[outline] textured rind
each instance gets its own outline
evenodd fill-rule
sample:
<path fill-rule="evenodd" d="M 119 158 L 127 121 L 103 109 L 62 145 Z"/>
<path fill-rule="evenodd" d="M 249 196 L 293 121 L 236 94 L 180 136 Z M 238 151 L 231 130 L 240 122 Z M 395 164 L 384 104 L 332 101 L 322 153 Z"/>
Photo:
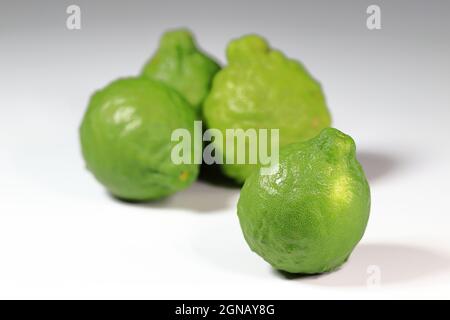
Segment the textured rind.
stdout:
<path fill-rule="evenodd" d="M 195 110 L 199 111 L 203 101 L 210 89 L 213 77 L 221 67 L 211 58 L 197 48 L 192 33 L 184 29 L 166 32 L 161 38 L 159 48 L 155 54 L 144 67 L 142 73 L 149 78 L 161 81 L 178 91 L 192 106 Z"/>
<path fill-rule="evenodd" d="M 185 100 L 175 91 L 163 84 L 144 78 L 128 78 L 117 80 L 92 95 L 80 128 L 80 136 L 82 151 L 87 167 L 102 184 L 114 195 L 120 198 L 139 201 L 155 199 L 169 195 L 188 186 L 196 179 L 199 169 L 198 165 L 175 165 L 171 159 L 171 150 L 176 142 L 171 142 L 171 134 L 174 129 L 181 128 L 187 128 L 193 135 L 193 123 L 195 119 L 195 113 Z"/>
<path fill-rule="evenodd" d="M 245 129 L 256 128 L 280 129 L 280 145 L 283 146 L 293 142 L 304 141 L 315 136 L 324 128 L 330 126 L 331 120 L 320 84 L 312 78 L 303 66 L 299 62 L 287 58 L 279 51 L 270 49 L 266 41 L 260 37 L 252 34 L 230 42 L 227 51 L 228 65 L 215 75 L 211 91 L 204 103 L 203 113 L 208 127 L 220 129 L 225 136 L 225 130 L 239 128 Z M 256 166 L 252 165 L 225 164 L 222 167 L 225 174 L 233 178 L 239 182 L 243 182 Z M 218 144 L 217 149 L 223 154 L 227 152 Z"/>
<path fill-rule="evenodd" d="M 304 273 L 309 274 L 320 273 L 332 270 L 344 263 L 362 237 L 368 221 L 370 209 L 370 189 L 362 168 L 355 157 L 355 146 L 353 140 L 348 136 L 335 129 L 329 128 L 323 130 L 319 136 L 306 142 L 291 144 L 281 149 L 279 170 L 276 174 L 263 176 L 256 169 L 247 180 L 242 189 L 238 205 L 238 215 L 244 236 L 250 248 L 277 269 L 293 273 Z"/>

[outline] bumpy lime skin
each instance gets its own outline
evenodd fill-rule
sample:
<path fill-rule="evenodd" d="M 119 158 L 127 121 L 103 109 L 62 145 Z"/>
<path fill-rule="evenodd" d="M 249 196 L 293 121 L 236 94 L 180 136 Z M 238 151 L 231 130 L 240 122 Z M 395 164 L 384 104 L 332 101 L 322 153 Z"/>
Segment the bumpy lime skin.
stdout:
<path fill-rule="evenodd" d="M 170 195 L 190 185 L 197 177 L 199 170 L 199 166 L 194 164 L 187 164 L 175 165 L 171 159 L 171 151 L 176 142 L 171 141 L 172 130 L 179 128 L 188 129 L 193 135 L 193 123 L 195 119 L 195 113 L 186 101 L 175 91 L 165 85 L 146 78 L 126 78 L 117 80 L 95 93 L 91 98 L 80 128 L 80 135 L 82 151 L 87 167 L 102 184 L 115 196 L 126 200 L 135 201 L 153 200 Z"/>
<path fill-rule="evenodd" d="M 161 36 L 159 47 L 156 53 L 144 67 L 142 72 L 144 76 L 161 81 L 175 89 L 193 106 L 196 111 L 199 111 L 204 100 L 210 89 L 213 77 L 220 70 L 220 66 L 210 57 L 198 49 L 193 36 L 190 31 L 183 29 L 171 30 Z"/>
<path fill-rule="evenodd" d="M 231 42 L 228 46 L 227 51 L 228 65 L 221 70 L 214 78 L 211 91 L 204 103 L 203 113 L 208 127 L 220 129 L 225 137 L 225 130 L 229 128 L 256 129 L 262 128 L 279 129 L 281 146 L 291 143 L 306 140 L 315 136 L 324 128 L 330 126 L 331 120 L 320 84 L 314 80 L 300 62 L 286 58 L 280 51 L 271 49 L 265 39 L 255 35 L 248 35 Z M 256 166 L 252 165 L 225 164 L 222 168 L 225 174 L 239 182 L 243 182 Z M 217 145 L 222 154 L 228 152 Z"/>
<path fill-rule="evenodd" d="M 345 262 L 363 235 L 368 221 L 370 209 L 370 189 L 362 168 L 355 157 L 355 145 L 353 139 L 332 127 L 323 130 L 319 136 L 306 142 L 291 144 L 281 149 L 278 173 L 271 175 L 261 175 L 258 169 L 245 181 L 238 204 L 238 214 L 243 234 L 250 248 L 277 269 L 293 273 L 315 274 L 333 270 Z"/>

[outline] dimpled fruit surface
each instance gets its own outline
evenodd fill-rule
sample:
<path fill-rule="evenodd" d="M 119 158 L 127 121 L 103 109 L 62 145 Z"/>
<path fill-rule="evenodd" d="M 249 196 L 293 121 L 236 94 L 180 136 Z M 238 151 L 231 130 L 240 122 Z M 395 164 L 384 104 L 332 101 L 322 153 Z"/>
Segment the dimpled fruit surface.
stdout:
<path fill-rule="evenodd" d="M 243 187 L 238 204 L 238 214 L 243 234 L 250 248 L 277 269 L 292 273 L 314 274 L 333 270 L 345 262 L 363 235 L 368 221 L 370 208 L 370 189 L 362 168 L 355 157 L 355 145 L 352 138 L 333 128 L 326 128 L 316 137 L 306 142 L 291 144 L 281 149 L 279 167 L 276 173 L 269 175 L 261 175 L 258 169 L 247 179 Z"/>
<path fill-rule="evenodd" d="M 315 136 L 324 128 L 330 126 L 331 120 L 320 84 L 314 80 L 301 63 L 287 58 L 281 51 L 271 49 L 264 39 L 256 35 L 248 35 L 236 40 L 231 41 L 227 48 L 227 55 L 228 65 L 218 73 L 214 79 L 211 91 L 205 101 L 203 111 L 208 128 L 217 128 L 225 135 L 226 129 L 244 129 L 259 128 L 279 129 L 280 141 L 281 146 L 291 143 L 306 140 Z M 256 166 L 249 164 L 226 164 L 221 167 L 225 174 L 242 183 Z M 219 144 L 216 148 L 223 154 L 230 153 Z"/>
<path fill-rule="evenodd" d="M 211 86 L 212 78 L 220 68 L 218 64 L 211 58 L 197 48 L 193 35 L 190 31 L 183 29 L 171 30 L 161 36 L 159 47 L 156 53 L 144 67 L 143 71 L 143 75 L 163 82 L 175 89 L 198 111 Z"/>
<path fill-rule="evenodd" d="M 141 201 L 155 199 L 169 195 L 188 186 L 196 179 L 199 170 L 198 165 L 185 164 L 177 165 L 171 161 L 171 150 L 176 142 L 171 142 L 171 136 L 173 129 L 184 128 L 192 132 L 195 113 L 185 100 L 175 91 L 163 84 L 146 78 L 126 78 L 117 80 L 95 93 L 91 98 L 80 128 L 80 135 L 82 151 L 87 167 L 102 184 L 115 196 L 127 200 Z"/>

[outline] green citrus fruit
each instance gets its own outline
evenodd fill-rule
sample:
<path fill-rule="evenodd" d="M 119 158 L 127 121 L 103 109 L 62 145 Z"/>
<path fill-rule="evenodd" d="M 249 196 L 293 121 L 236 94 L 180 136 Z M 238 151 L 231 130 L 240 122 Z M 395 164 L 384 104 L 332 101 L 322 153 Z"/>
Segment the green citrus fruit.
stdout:
<path fill-rule="evenodd" d="M 185 164 L 177 165 L 171 161 L 171 150 L 176 142 L 171 142 L 171 135 L 174 129 L 181 128 L 189 129 L 192 135 L 195 113 L 189 105 L 177 92 L 163 84 L 146 78 L 128 78 L 117 80 L 97 92 L 92 96 L 82 122 L 80 132 L 82 151 L 87 167 L 102 184 L 114 195 L 120 198 L 139 201 L 155 199 L 169 195 L 188 186 L 196 179 L 199 170 L 198 165 Z"/>
<path fill-rule="evenodd" d="M 198 111 L 203 101 L 210 89 L 212 78 L 220 68 L 218 64 L 211 58 L 197 48 L 192 33 L 184 29 L 179 29 L 172 31 L 166 32 L 160 40 L 159 48 L 155 54 L 144 67 L 143 71 L 143 75 L 163 82 L 175 89 Z"/>
<path fill-rule="evenodd" d="M 355 157 L 355 145 L 352 138 L 333 128 L 326 128 L 316 137 L 306 142 L 295 143 L 284 147 L 280 152 L 278 172 L 270 175 L 261 175 L 260 170 L 255 170 L 245 182 L 238 203 L 238 214 L 243 234 L 250 248 L 277 269 L 293 273 L 304 273 L 309 274 L 320 273 L 332 270 L 344 263 L 362 237 L 368 221 L 370 208 L 370 189 L 363 170 Z"/>
<path fill-rule="evenodd" d="M 208 127 L 220 129 L 225 137 L 225 129 L 243 129 L 258 128 L 279 129 L 280 141 L 281 146 L 291 143 L 306 140 L 315 136 L 324 128 L 330 126 L 331 120 L 320 84 L 315 80 L 300 63 L 285 56 L 280 51 L 272 49 L 264 39 L 256 35 L 248 35 L 233 41 L 228 45 L 227 52 L 228 65 L 215 75 L 212 88 L 204 104 L 203 113 Z M 239 182 L 243 182 L 256 165 L 246 164 L 226 164 L 222 166 L 225 174 L 235 179 Z M 223 154 L 229 153 L 222 145 L 217 145 L 217 149 Z"/>

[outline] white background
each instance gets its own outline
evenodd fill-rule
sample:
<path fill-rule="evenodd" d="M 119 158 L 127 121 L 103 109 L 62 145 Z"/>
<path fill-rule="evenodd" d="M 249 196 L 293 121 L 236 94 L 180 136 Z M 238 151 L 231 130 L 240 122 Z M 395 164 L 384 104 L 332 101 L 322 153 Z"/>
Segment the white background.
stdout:
<path fill-rule="evenodd" d="M 314 6 L 261 2 L 256 8 L 250 5 L 233 8 L 231 4 L 189 4 L 174 11 L 173 4 L 96 5 L 81 1 L 83 29 L 71 32 L 65 29 L 67 2 L 46 3 L 43 8 L 2 3 L 0 33 L 0 298 L 278 298 L 299 299 L 334 298 L 450 298 L 450 207 L 449 203 L 450 71 L 448 6 L 443 2 L 413 2 L 396 6 L 382 2 L 383 30 L 369 32 L 365 26 L 367 2 L 330 8 L 324 0 Z M 136 74 L 156 47 L 159 36 L 167 27 L 188 26 L 196 33 L 199 44 L 223 62 L 226 43 L 232 38 L 250 32 L 258 32 L 291 57 L 299 58 L 323 85 L 336 127 L 353 136 L 357 143 L 358 155 L 370 180 L 373 206 L 366 234 L 346 265 L 341 270 L 323 276 L 287 279 L 250 251 L 241 234 L 236 213 L 239 190 L 215 186 L 200 182 L 164 201 L 140 205 L 125 204 L 112 199 L 85 169 L 79 150 L 78 127 L 91 92 L 120 76 Z M 380 270 L 379 287 L 367 286 L 371 265 Z"/>

